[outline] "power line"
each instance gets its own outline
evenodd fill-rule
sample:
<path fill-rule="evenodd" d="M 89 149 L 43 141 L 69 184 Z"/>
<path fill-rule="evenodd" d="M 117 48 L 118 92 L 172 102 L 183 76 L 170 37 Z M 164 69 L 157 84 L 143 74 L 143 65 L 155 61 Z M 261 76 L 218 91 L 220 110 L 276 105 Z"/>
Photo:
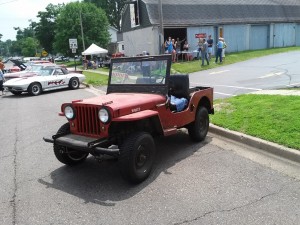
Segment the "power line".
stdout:
<path fill-rule="evenodd" d="M 0 5 L 8 4 L 9 3 L 14 2 L 19 0 L 11 0 L 11 1 L 0 3 Z"/>

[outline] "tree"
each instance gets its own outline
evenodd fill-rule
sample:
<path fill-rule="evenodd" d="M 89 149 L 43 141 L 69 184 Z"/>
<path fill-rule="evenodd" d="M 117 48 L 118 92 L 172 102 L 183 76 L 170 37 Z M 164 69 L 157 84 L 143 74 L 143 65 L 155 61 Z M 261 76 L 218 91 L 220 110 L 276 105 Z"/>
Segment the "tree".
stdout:
<path fill-rule="evenodd" d="M 120 23 L 121 19 L 122 11 L 126 4 L 126 1 L 124 0 L 84 0 L 85 2 L 89 2 L 94 4 L 98 7 L 103 9 L 105 11 L 109 21 L 110 25 L 116 28 L 120 31 L 121 30 Z"/>
<path fill-rule="evenodd" d="M 22 40 L 22 52 L 21 50 L 22 55 L 26 57 L 35 56 L 37 52 L 37 49 L 39 45 L 38 41 L 34 38 L 30 37 L 28 37 Z"/>
<path fill-rule="evenodd" d="M 86 46 L 88 46 L 93 43 L 94 43 L 102 47 L 106 48 L 110 38 L 108 30 L 108 21 L 104 11 L 101 9 L 96 7 L 94 4 L 82 2 L 71 2 L 64 7 L 60 12 L 57 18 L 56 23 L 54 49 L 58 52 L 68 55 L 70 54 L 69 41 L 70 38 L 76 38 L 78 42 L 78 48 L 77 52 L 83 52 L 81 28 L 80 18 L 82 18 L 82 24 L 84 41 Z"/>
<path fill-rule="evenodd" d="M 35 36 L 39 41 L 42 47 L 48 52 L 52 52 L 53 50 L 53 46 L 55 34 L 56 19 L 59 14 L 61 10 L 65 5 L 64 4 L 52 5 L 54 4 L 50 4 L 46 7 L 46 11 L 39 11 L 37 17 L 41 20 L 36 24 L 35 29 Z"/>

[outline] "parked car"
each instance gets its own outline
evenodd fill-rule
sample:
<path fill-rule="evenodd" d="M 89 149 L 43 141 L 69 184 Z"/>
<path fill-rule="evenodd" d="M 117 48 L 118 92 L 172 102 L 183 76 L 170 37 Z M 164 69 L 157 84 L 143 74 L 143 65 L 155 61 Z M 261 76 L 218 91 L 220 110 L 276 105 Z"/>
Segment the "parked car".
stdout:
<path fill-rule="evenodd" d="M 35 96 L 40 94 L 44 91 L 59 89 L 70 87 L 68 88 L 72 89 L 76 89 L 80 87 L 80 83 L 84 81 L 85 77 L 83 74 L 77 73 L 71 73 L 65 68 L 57 66 L 46 66 L 39 70 L 36 76 L 24 77 L 11 79 L 7 81 L 3 84 L 4 88 L 16 95 L 20 95 L 24 92 L 28 92 L 30 94 Z"/>
<path fill-rule="evenodd" d="M 69 57 L 59 56 L 60 57 L 56 57 L 54 60 L 54 62 L 69 62 Z"/>
<path fill-rule="evenodd" d="M 112 64 L 110 68 L 107 95 L 92 98 L 78 100 L 62 104 L 60 116 L 66 116 L 67 122 L 59 128 L 56 134 L 51 137 L 44 137 L 44 141 L 54 143 L 54 154 L 59 161 L 67 165 L 73 165 L 83 163 L 89 154 L 98 159 L 104 155 L 108 155 L 117 158 L 121 174 L 129 181 L 135 183 L 141 182 L 149 176 L 154 160 L 156 151 L 154 138 L 158 136 L 167 136 L 176 134 L 179 129 L 186 128 L 191 139 L 197 142 L 205 140 L 209 126 L 209 114 L 214 114 L 213 103 L 213 88 L 200 86 L 189 88 L 189 75 L 170 75 L 171 55 L 161 55 L 159 56 L 148 56 L 125 58 L 115 58 L 110 60 Z"/>
<path fill-rule="evenodd" d="M 5 73 L 4 76 L 4 80 L 7 81 L 14 78 L 27 77 L 36 76 L 40 70 L 48 66 L 51 66 L 56 65 L 49 62 L 48 63 L 38 64 L 31 64 L 27 65 L 25 70 L 19 72 L 9 73 Z"/>

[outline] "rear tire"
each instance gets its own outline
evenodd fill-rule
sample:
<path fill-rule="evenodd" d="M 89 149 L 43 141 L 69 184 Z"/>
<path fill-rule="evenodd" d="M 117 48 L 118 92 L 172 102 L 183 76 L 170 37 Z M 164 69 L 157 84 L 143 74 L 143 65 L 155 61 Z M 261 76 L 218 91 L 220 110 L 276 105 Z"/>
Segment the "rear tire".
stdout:
<path fill-rule="evenodd" d="M 208 132 L 209 126 L 209 118 L 207 109 L 205 107 L 201 106 L 196 112 L 195 121 L 189 125 L 188 130 L 189 135 L 193 141 L 200 142 L 204 140 Z"/>
<path fill-rule="evenodd" d="M 29 95 L 30 94 L 34 96 L 38 96 L 37 95 L 41 94 L 42 90 L 41 84 L 37 83 L 32 83 L 28 88 Z"/>
<path fill-rule="evenodd" d="M 84 162 L 89 154 L 89 153 L 79 151 L 68 148 L 67 147 L 55 144 L 53 145 L 54 151 L 54 153 L 57 159 L 64 164 L 72 166 L 72 165 L 76 165 L 81 163 Z M 57 135 L 62 134 L 66 134 L 70 133 L 70 127 L 69 123 L 65 123 L 67 124 L 62 125 L 57 132 Z"/>
<path fill-rule="evenodd" d="M 121 173 L 125 179 L 132 183 L 139 183 L 145 180 L 149 175 L 151 171 L 153 164 L 155 156 L 156 151 L 154 141 L 152 137 L 149 133 L 143 132 L 137 132 L 127 137 L 123 143 L 120 148 L 119 164 L 119 168 Z"/>
<path fill-rule="evenodd" d="M 79 80 L 78 78 L 71 78 L 69 82 L 69 88 L 73 90 L 74 89 L 78 89 L 80 85 Z"/>

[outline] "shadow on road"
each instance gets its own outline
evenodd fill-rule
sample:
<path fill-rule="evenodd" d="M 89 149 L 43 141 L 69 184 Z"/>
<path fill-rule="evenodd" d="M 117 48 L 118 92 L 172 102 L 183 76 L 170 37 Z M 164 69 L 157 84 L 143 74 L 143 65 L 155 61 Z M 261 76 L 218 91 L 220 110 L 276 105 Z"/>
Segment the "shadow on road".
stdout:
<path fill-rule="evenodd" d="M 68 166 L 63 166 L 50 173 L 50 181 L 45 178 L 37 180 L 48 188 L 53 188 L 81 198 L 87 203 L 91 202 L 105 206 L 113 206 L 118 202 L 130 198 L 134 196 L 156 180 L 158 176 L 162 173 L 172 176 L 172 174 L 167 170 L 172 167 L 177 163 L 191 156 L 197 151 L 201 151 L 202 147 L 211 142 L 211 138 L 207 137 L 205 141 L 201 143 L 196 143 L 192 142 L 187 134 L 183 132 L 179 132 L 178 134 L 168 137 L 160 138 L 156 139 L 156 145 L 157 151 L 156 158 L 152 172 L 147 180 L 138 185 L 133 185 L 123 180 L 119 171 L 116 159 L 107 159 L 99 163 L 93 157 L 89 157 L 86 162 L 80 165 L 72 167 Z"/>

